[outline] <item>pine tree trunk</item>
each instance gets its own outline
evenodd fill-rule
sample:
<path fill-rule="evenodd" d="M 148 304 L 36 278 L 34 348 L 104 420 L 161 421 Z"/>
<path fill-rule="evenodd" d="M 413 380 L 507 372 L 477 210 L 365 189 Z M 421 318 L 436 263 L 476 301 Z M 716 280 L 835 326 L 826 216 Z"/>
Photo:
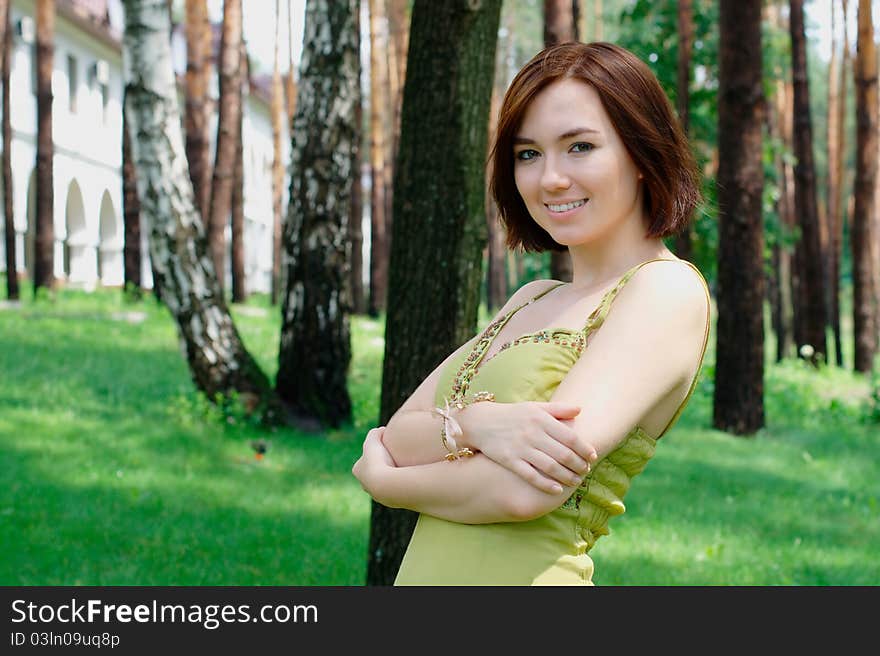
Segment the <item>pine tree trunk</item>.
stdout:
<path fill-rule="evenodd" d="M 797 341 L 794 337 L 798 326 L 800 277 L 796 266 L 793 247 L 783 245 L 780 251 L 780 288 L 782 308 L 782 323 L 785 332 L 779 336 L 784 356 L 794 355 Z M 795 235 L 797 223 L 795 212 L 794 187 L 794 165 L 786 158 L 782 159 L 782 208 L 782 220 L 785 236 Z M 783 135 L 783 141 L 788 152 L 793 152 L 793 90 L 791 80 L 782 81 L 781 127 Z"/>
<path fill-rule="evenodd" d="M 352 150 L 351 205 L 348 230 L 351 247 L 351 266 L 349 284 L 351 292 L 352 313 L 362 315 L 366 313 L 366 300 L 363 279 L 364 268 L 363 253 L 363 199 L 362 166 L 363 101 L 360 83 L 354 88 L 356 93 L 354 122 L 356 129 Z M 355 27 L 356 49 L 360 54 L 360 3 L 358 1 L 354 17 Z M 358 64 L 357 78 L 360 82 L 362 69 L 360 56 L 358 56 Z"/>
<path fill-rule="evenodd" d="M 244 179 L 243 156 L 243 112 L 239 112 L 239 122 L 236 134 L 236 149 L 231 202 L 231 264 L 232 286 L 232 302 L 243 303 L 247 299 L 245 264 L 245 227 L 243 187 Z M 245 57 L 244 51 L 242 55 L 242 63 Z M 241 98 L 241 86 L 238 92 Z"/>
<path fill-rule="evenodd" d="M 383 426 L 420 383 L 453 349 L 471 337 L 476 329 L 480 292 L 482 252 L 486 242 L 485 213 L 485 161 L 487 154 L 488 121 L 501 0 L 487 0 L 483 2 L 416 0 L 413 9 L 402 115 L 398 173 L 395 183 L 394 232 L 392 240 L 380 422 Z M 392 584 L 414 525 L 415 512 L 390 509 L 373 501 L 372 505 L 367 585 Z"/>
<path fill-rule="evenodd" d="M 11 25 L 11 0 L 0 0 L 0 57 L 2 57 L 2 108 L 2 163 L 2 178 L 5 250 L 5 260 L 7 276 L 7 299 L 14 300 L 20 299 L 16 250 L 16 239 L 13 208 L 13 193 L 11 163 L 10 85 L 10 74 L 12 50 Z"/>
<path fill-rule="evenodd" d="M 225 230 L 230 218 L 238 129 L 241 111 L 241 57 L 242 25 L 241 0 L 223 0 L 223 25 L 221 38 L 217 137 L 216 142 L 216 154 L 212 180 L 208 226 L 208 237 L 212 257 L 221 291 L 225 288 L 226 266 L 226 243 Z"/>
<path fill-rule="evenodd" d="M 487 309 L 491 313 L 503 306 L 508 296 L 507 278 L 505 269 L 506 257 L 506 246 L 505 231 L 498 218 L 498 209 L 488 187 L 488 174 L 487 176 L 486 205 L 486 213 L 488 234 L 487 255 L 488 266 L 487 279 Z M 495 85 L 492 94 L 489 127 L 489 144 L 494 142 L 501 99 L 504 92 Z"/>
<path fill-rule="evenodd" d="M 292 136 L 294 129 L 293 123 L 296 107 L 297 87 L 293 56 L 293 40 L 289 39 L 288 57 L 289 61 L 288 72 L 284 79 L 285 87 L 286 109 L 287 113 L 288 129 L 288 134 Z M 288 0 L 287 4 L 288 8 L 287 17 L 292 16 L 292 0 Z"/>
<path fill-rule="evenodd" d="M 185 32 L 187 52 L 185 112 L 186 153 L 198 208 L 204 222 L 209 214 L 211 186 L 211 171 L 208 124 L 208 99 L 209 82 L 212 70 L 211 31 L 206 0 L 185 0 Z"/>
<path fill-rule="evenodd" d="M 124 289 L 127 296 L 133 300 L 141 297 L 142 291 L 141 268 L 142 270 L 141 243 L 140 207 L 137 189 L 137 182 L 132 151 L 128 113 L 125 107 L 127 99 L 124 99 L 122 111 L 123 117 L 122 153 L 123 165 L 122 173 L 123 185 L 124 256 Z"/>
<path fill-rule="evenodd" d="M 574 40 L 574 20 L 572 10 L 572 4 L 570 0 L 543 0 L 544 29 L 543 33 L 545 46 Z M 567 282 L 572 281 L 572 268 L 571 259 L 568 250 L 562 251 L 552 251 L 550 255 L 550 276 L 554 279 Z"/>
<path fill-rule="evenodd" d="M 54 288 L 54 184 L 53 165 L 54 151 L 52 125 L 52 106 L 53 102 L 52 79 L 54 50 L 55 8 L 54 0 L 37 0 L 36 11 L 37 73 L 37 138 L 36 161 L 36 212 L 34 286 L 34 295 L 41 288 L 50 289 Z"/>
<path fill-rule="evenodd" d="M 804 25 L 803 0 L 791 0 L 789 22 L 792 47 L 792 72 L 794 95 L 794 152 L 797 162 L 795 166 L 795 211 L 801 230 L 801 237 L 796 246 L 796 262 L 799 267 L 800 289 L 798 305 L 801 311 L 796 318 L 800 323 L 798 354 L 814 364 L 827 360 L 827 350 L 825 330 L 826 318 L 824 295 L 820 220 L 817 203 L 815 170 L 812 150 L 813 146 Z M 804 345 L 809 345 L 813 350 L 804 352 Z"/>
<path fill-rule="evenodd" d="M 870 0 L 859 0 L 857 50 L 855 65 L 856 109 L 856 177 L 854 186 L 855 208 L 851 228 L 851 240 L 853 275 L 854 367 L 857 372 L 871 372 L 873 358 L 877 350 L 876 303 L 872 255 L 873 225 L 874 215 L 877 210 L 876 181 L 878 170 L 878 143 L 877 139 L 878 119 L 878 71 Z"/>
<path fill-rule="evenodd" d="M 130 135 L 138 135 L 131 140 L 143 217 L 149 226 L 149 244 L 154 277 L 161 289 L 162 299 L 177 323 L 183 350 L 196 386 L 213 402 L 236 392 L 247 410 L 261 409 L 267 421 L 274 421 L 275 406 L 268 380 L 244 346 L 223 300 L 208 251 L 204 226 L 195 205 L 194 191 L 189 178 L 171 57 L 169 14 L 165 0 L 124 0 L 126 23 L 123 40 L 127 87 L 126 96 Z"/>
<path fill-rule="evenodd" d="M 385 54 L 387 47 L 387 21 L 384 15 L 384 0 L 369 0 L 370 20 L 370 100 L 371 226 L 369 300 L 368 313 L 375 318 L 385 309 L 387 293 L 388 275 L 389 234 L 387 230 L 386 179 L 386 113 L 388 109 L 388 69 Z"/>
<path fill-rule="evenodd" d="M 272 305 L 277 304 L 280 292 L 281 231 L 282 219 L 284 174 L 285 168 L 282 152 L 282 132 L 284 121 L 284 110 L 283 85 L 280 70 L 280 26 L 281 22 L 280 7 L 280 0 L 275 0 L 275 12 L 276 20 L 270 108 L 272 127 L 273 150 L 272 179 L 273 234 L 272 243 L 272 267 L 270 296 Z"/>
<path fill-rule="evenodd" d="M 838 200 L 835 214 L 836 218 L 832 225 L 831 268 L 830 277 L 833 282 L 831 289 L 831 320 L 834 339 L 837 366 L 843 368 L 844 364 L 842 345 L 840 297 L 841 277 L 840 265 L 842 256 L 844 215 L 841 199 L 845 197 L 843 191 L 846 185 L 846 176 L 843 155 L 846 151 L 847 82 L 850 74 L 850 53 L 848 37 L 848 21 L 847 0 L 841 0 L 843 29 L 842 60 L 839 76 L 839 101 L 837 106 L 838 116 L 836 121 L 837 133 L 837 149 L 839 153 L 836 159 L 837 169 Z"/>
<path fill-rule="evenodd" d="M 691 59 L 694 36 L 694 29 L 692 0 L 678 0 L 677 4 L 678 28 L 678 56 L 676 102 L 679 120 L 685 133 L 689 134 L 689 99 Z M 693 258 L 692 235 L 692 229 L 690 225 L 675 237 L 675 252 L 678 257 L 689 261 Z"/>
<path fill-rule="evenodd" d="M 788 67 L 779 62 L 773 72 L 775 87 L 772 104 L 768 106 L 768 133 L 770 137 L 778 140 L 782 147 L 776 149 L 774 165 L 779 185 L 779 194 L 775 201 L 775 210 L 779 219 L 778 234 L 772 245 L 771 258 L 771 272 L 768 276 L 768 296 L 770 303 L 772 329 L 776 336 L 776 346 L 775 361 L 782 361 L 793 350 L 792 333 L 793 312 L 792 298 L 791 254 L 788 242 L 794 223 L 793 170 L 787 157 L 783 157 L 783 150 L 790 153 L 792 125 L 790 85 L 787 81 Z M 768 23 L 776 30 L 788 32 L 787 25 L 781 14 L 779 5 L 771 3 L 764 6 Z"/>
<path fill-rule="evenodd" d="M 292 146 L 290 198 L 283 239 L 287 265 L 287 284 L 282 310 L 282 325 L 276 390 L 304 427 L 339 426 L 351 420 L 351 403 L 347 388 L 347 375 L 351 357 L 349 317 L 350 303 L 348 279 L 350 267 L 350 245 L 347 232 L 350 210 L 352 150 L 357 129 L 354 122 L 357 93 L 358 54 L 354 26 L 355 0 L 307 0 L 304 44 Z"/>
<path fill-rule="evenodd" d="M 407 0 L 387 0 L 386 12 L 389 28 L 389 78 L 390 98 L 393 108 L 393 114 L 389 142 L 388 159 L 391 169 L 389 183 L 393 183 L 400 137 L 400 124 L 409 37 L 409 21 L 407 15 Z M 393 184 L 388 184 L 388 192 L 389 200 L 393 199 Z"/>
<path fill-rule="evenodd" d="M 827 207 L 826 213 L 829 227 L 829 241 L 826 256 L 828 325 L 833 329 L 835 348 L 837 366 L 842 366 L 842 354 L 839 347 L 840 342 L 839 329 L 839 268 L 838 255 L 839 243 L 837 237 L 842 220 L 841 213 L 841 190 L 843 175 L 843 144 L 844 132 L 841 122 L 846 115 L 841 110 L 841 104 L 845 104 L 845 87 L 840 83 L 846 74 L 838 58 L 839 43 L 836 27 L 836 2 L 831 3 L 831 56 L 829 64 L 828 87 L 827 132 L 828 154 Z"/>
<path fill-rule="evenodd" d="M 713 427 L 736 434 L 751 434 L 764 426 L 763 383 L 763 306 L 764 296 L 762 194 L 763 189 L 762 130 L 764 119 L 761 48 L 761 0 L 722 0 L 720 7 L 720 55 L 718 116 L 719 164 L 717 180 L 719 216 L 718 279 L 717 299 L 718 313 Z"/>

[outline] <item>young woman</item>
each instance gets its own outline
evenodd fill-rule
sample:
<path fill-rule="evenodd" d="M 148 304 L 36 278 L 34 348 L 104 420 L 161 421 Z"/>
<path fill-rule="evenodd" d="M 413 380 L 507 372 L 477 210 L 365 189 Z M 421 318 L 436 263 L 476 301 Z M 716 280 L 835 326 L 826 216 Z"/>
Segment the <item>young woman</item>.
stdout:
<path fill-rule="evenodd" d="M 598 537 L 608 533 L 608 518 L 624 513 L 623 495 L 654 453 L 657 442 L 679 417 L 695 386 L 708 339 L 710 303 L 706 282 L 694 265 L 674 257 L 662 240 L 685 228 L 700 201 L 699 178 L 691 152 L 669 102 L 649 68 L 629 51 L 608 43 L 564 43 L 540 51 L 515 77 L 503 101 L 492 157 L 492 189 L 511 248 L 539 251 L 568 249 L 572 261 L 573 281 L 538 280 L 521 286 L 483 332 L 454 352 L 424 381 L 384 427 L 370 430 L 353 472 L 370 495 L 382 504 L 421 513 L 396 580 L 397 585 L 483 585 L 592 584 L 593 563 L 588 553 Z"/>

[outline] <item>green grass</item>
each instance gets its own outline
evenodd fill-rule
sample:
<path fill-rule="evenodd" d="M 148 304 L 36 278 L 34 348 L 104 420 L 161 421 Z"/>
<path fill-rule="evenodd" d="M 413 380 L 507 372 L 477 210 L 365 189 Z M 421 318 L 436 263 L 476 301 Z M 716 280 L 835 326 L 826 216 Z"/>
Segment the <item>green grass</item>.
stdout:
<path fill-rule="evenodd" d="M 269 434 L 233 418 L 225 420 L 193 391 L 169 313 L 152 300 L 128 305 L 115 290 L 86 294 L 68 290 L 34 302 L 26 289 L 20 306 L 0 310 L 0 585 L 361 585 L 365 578 L 370 501 L 350 474 L 363 435 L 378 415 L 382 349 L 382 323 L 357 316 L 352 323 L 354 356 L 350 378 L 355 425 L 317 437 L 284 428 Z M 828 367 L 815 373 L 794 360 L 768 366 L 766 381 L 767 427 L 752 438 L 737 438 L 711 429 L 713 351 L 711 339 L 703 377 L 685 414 L 661 443 L 656 456 L 627 496 L 627 514 L 611 522 L 612 535 L 601 539 L 593 551 L 597 585 L 746 585 L 873 585 L 880 580 L 876 545 L 880 544 L 878 427 L 864 422 L 869 394 L 867 378 Z M 243 340 L 271 377 L 276 369 L 279 311 L 259 297 L 232 309 Z M 259 436 L 272 441 L 265 459 L 257 462 L 248 443 Z"/>

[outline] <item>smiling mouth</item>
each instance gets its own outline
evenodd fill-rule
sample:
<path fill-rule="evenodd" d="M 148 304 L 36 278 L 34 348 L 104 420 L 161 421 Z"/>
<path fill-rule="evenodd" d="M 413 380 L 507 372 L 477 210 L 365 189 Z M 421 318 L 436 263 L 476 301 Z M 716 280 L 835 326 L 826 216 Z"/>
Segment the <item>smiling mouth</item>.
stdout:
<path fill-rule="evenodd" d="M 583 199 L 562 204 L 544 204 L 550 211 L 560 213 L 572 210 L 585 205 L 589 199 Z"/>

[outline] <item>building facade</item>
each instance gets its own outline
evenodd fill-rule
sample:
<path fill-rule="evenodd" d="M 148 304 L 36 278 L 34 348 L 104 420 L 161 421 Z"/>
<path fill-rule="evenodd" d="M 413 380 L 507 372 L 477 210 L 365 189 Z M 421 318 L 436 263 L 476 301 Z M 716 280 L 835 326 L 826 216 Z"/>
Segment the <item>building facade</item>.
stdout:
<path fill-rule="evenodd" d="M 58 0 L 56 16 L 53 71 L 54 211 L 54 274 L 59 283 L 87 289 L 123 285 L 122 127 L 123 77 L 121 40 L 124 21 L 120 0 Z M 33 277 L 34 250 L 37 109 L 36 104 L 36 25 L 34 0 L 13 0 L 11 23 L 12 46 L 10 92 L 12 185 L 18 276 Z M 245 85 L 243 108 L 245 255 L 246 288 L 248 293 L 271 291 L 273 225 L 271 168 L 274 155 L 268 86 L 263 77 Z M 172 32 L 172 54 L 178 79 L 182 82 L 186 64 L 186 47 L 182 28 Z M 152 284 L 147 244 L 148 227 L 141 220 L 142 283 L 148 289 Z M 288 162 L 289 141 L 285 124 L 282 139 L 282 161 Z M 5 243 L 0 239 L 0 271 L 5 270 Z M 181 114 L 184 110 L 183 88 L 179 85 Z M 216 111 L 210 135 L 216 139 Z M 211 94 L 216 98 L 216 76 Z M 226 270 L 227 288 L 231 274 Z M 227 244 L 232 235 L 227 227 Z"/>

